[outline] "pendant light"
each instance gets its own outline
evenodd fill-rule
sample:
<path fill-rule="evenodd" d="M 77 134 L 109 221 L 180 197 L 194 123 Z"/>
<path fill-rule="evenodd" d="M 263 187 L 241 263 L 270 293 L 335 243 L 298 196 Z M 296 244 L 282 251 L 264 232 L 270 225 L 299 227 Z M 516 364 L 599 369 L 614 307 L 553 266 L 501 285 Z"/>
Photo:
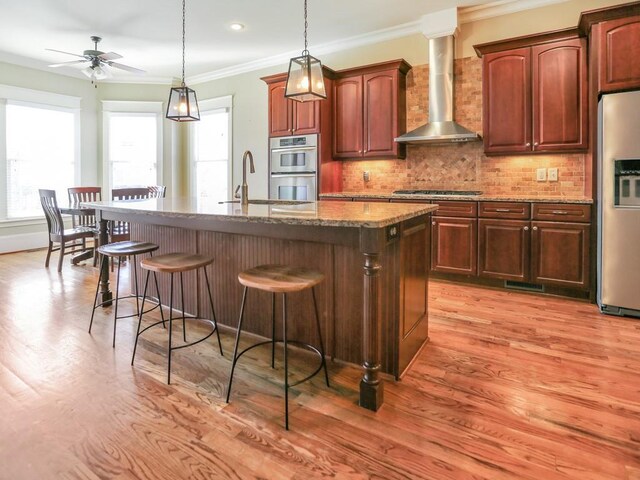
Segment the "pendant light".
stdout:
<path fill-rule="evenodd" d="M 307 19 L 307 0 L 304 0 L 304 49 L 301 56 L 292 58 L 290 62 L 285 92 L 285 97 L 300 102 L 325 99 L 326 95 L 321 62 L 316 58 L 310 55 L 308 50 L 307 33 L 308 24 Z"/>
<path fill-rule="evenodd" d="M 196 121 L 200 120 L 200 115 L 195 91 L 185 85 L 185 9 L 185 0 L 182 0 L 182 81 L 180 87 L 172 87 L 170 93 L 166 117 L 168 119 L 180 122 L 191 121 Z"/>

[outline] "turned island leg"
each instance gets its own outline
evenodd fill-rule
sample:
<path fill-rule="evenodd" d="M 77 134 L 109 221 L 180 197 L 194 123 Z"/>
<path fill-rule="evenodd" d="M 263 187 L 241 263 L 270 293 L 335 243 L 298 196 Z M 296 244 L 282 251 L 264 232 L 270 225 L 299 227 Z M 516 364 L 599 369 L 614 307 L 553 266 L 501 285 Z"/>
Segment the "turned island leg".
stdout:
<path fill-rule="evenodd" d="M 103 302 L 102 306 L 106 307 L 111 305 L 112 295 L 109 284 L 109 262 L 107 258 L 107 261 L 99 261 L 100 269 L 100 302 Z M 108 242 L 108 221 L 103 219 L 100 214 L 101 213 L 98 209 L 96 215 L 99 220 L 99 245 L 106 245 Z M 97 248 L 94 254 L 97 255 Z"/>
<path fill-rule="evenodd" d="M 381 299 L 380 290 L 380 271 L 382 267 L 378 260 L 379 255 L 375 253 L 364 253 L 364 287 L 363 346 L 364 372 L 360 384 L 360 394 L 359 405 L 370 410 L 377 411 L 383 402 L 384 385 L 379 374 L 381 369 L 380 356 L 381 349 L 380 345 L 381 313 L 380 303 Z"/>

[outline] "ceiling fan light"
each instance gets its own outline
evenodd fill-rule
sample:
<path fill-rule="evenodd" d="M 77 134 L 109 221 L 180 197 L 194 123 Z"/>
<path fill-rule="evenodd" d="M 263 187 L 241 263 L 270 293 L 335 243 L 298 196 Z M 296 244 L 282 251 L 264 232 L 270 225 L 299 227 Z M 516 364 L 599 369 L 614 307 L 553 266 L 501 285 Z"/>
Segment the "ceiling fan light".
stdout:
<path fill-rule="evenodd" d="M 327 99 L 324 81 L 321 62 L 316 58 L 308 54 L 305 54 L 298 57 L 292 58 L 290 62 L 285 92 L 285 97 L 301 102 L 314 100 Z"/>
<path fill-rule="evenodd" d="M 166 118 L 172 120 L 180 122 L 191 121 L 196 121 L 200 120 L 199 108 L 197 102 L 196 92 L 192 89 L 186 86 L 181 86 L 179 87 L 172 87 L 170 93 L 166 115 Z"/>

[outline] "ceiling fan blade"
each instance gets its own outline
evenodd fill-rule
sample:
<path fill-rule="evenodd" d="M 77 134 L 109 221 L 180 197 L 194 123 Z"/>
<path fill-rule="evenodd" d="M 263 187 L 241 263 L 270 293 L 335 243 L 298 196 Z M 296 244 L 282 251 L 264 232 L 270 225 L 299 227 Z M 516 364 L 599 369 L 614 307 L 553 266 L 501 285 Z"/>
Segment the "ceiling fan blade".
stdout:
<path fill-rule="evenodd" d="M 44 50 L 60 53 L 61 53 L 78 57 L 83 58 L 85 58 L 84 55 L 80 55 L 73 53 L 62 51 L 54 49 L 48 49 L 48 48 Z"/>
<path fill-rule="evenodd" d="M 48 67 L 55 68 L 64 66 L 68 66 L 78 64 L 86 63 L 89 60 L 84 59 L 83 60 L 79 60 L 54 64 L 48 65 Z"/>
<path fill-rule="evenodd" d="M 107 53 L 103 53 L 99 55 L 98 54 L 98 58 L 104 61 L 106 61 L 118 59 L 123 58 L 122 56 L 114 52 L 109 52 Z"/>
<path fill-rule="evenodd" d="M 115 62 L 108 61 L 107 64 L 110 66 L 127 71 L 132 73 L 141 75 L 146 73 L 146 71 Z"/>

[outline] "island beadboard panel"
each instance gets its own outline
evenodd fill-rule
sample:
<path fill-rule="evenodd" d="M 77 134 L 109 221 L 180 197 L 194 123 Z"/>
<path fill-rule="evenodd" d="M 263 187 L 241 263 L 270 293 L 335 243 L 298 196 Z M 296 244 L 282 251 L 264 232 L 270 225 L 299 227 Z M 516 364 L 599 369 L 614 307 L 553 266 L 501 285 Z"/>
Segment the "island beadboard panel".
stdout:
<path fill-rule="evenodd" d="M 407 145 L 407 160 L 350 161 L 343 164 L 343 191 L 373 192 L 415 188 L 466 190 L 480 190 L 490 195 L 511 195 L 557 197 L 589 197 L 592 192 L 586 191 L 587 177 L 585 166 L 589 160 L 587 154 L 535 155 L 527 156 L 484 156 L 482 141 L 463 144 L 426 145 Z M 455 118 L 459 123 L 473 131 L 482 133 L 482 59 L 470 57 L 455 60 Z M 428 117 L 428 64 L 412 68 L 407 77 L 407 131 L 426 123 Z M 537 182 L 535 178 L 537 168 L 559 168 L 559 182 Z M 364 182 L 362 171 L 370 172 L 370 182 Z"/>

